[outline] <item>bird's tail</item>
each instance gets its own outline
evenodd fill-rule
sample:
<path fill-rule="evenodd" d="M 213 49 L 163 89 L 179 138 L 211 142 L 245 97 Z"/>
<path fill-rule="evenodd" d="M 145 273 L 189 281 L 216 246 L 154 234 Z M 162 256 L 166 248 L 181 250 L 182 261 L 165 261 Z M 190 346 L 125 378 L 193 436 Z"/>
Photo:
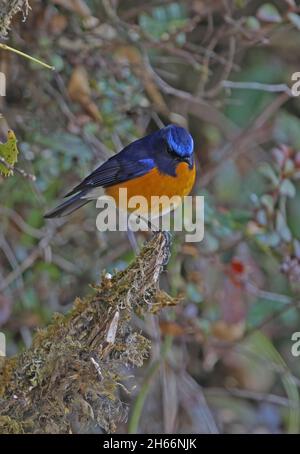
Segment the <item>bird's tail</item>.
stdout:
<path fill-rule="evenodd" d="M 44 215 L 44 218 L 50 218 L 67 216 L 84 205 L 91 201 L 91 199 L 86 199 L 88 198 L 82 197 L 85 195 L 85 191 L 83 191 L 79 193 L 70 198 L 66 201 L 59 205 L 55 208 Z"/>

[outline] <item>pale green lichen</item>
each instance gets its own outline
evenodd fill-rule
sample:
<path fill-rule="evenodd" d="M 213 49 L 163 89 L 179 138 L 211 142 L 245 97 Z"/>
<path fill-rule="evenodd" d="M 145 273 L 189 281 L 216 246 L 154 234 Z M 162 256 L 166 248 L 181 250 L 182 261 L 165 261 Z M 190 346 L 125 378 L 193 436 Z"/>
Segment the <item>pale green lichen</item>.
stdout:
<path fill-rule="evenodd" d="M 100 286 L 94 286 L 94 295 L 83 299 L 76 299 L 73 308 L 67 315 L 55 314 L 51 324 L 46 328 L 38 331 L 34 338 L 32 347 L 16 358 L 6 361 L 0 370 L 0 433 L 70 433 L 86 431 L 98 432 L 102 431 L 113 432 L 120 421 L 126 418 L 128 408 L 123 403 L 120 397 L 120 390 L 127 378 L 126 370 L 128 366 L 140 367 L 149 354 L 151 342 L 132 328 L 131 319 L 134 313 L 141 314 L 171 304 L 171 298 L 158 289 L 158 277 L 167 252 L 163 234 L 158 234 L 146 245 L 140 255 L 126 270 L 116 274 L 112 279 L 103 278 Z"/>
<path fill-rule="evenodd" d="M 0 38 L 6 36 L 10 27 L 13 16 L 19 12 L 22 12 L 24 19 L 27 15 L 30 7 L 28 1 L 29 0 L 0 0 Z"/>

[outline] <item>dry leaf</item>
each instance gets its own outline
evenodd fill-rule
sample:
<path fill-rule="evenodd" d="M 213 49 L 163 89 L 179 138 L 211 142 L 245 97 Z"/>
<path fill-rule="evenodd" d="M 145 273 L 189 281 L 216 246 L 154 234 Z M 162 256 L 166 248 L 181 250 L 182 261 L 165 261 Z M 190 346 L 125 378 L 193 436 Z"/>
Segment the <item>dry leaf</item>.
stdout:
<path fill-rule="evenodd" d="M 193 257 L 198 257 L 199 253 L 199 252 L 198 248 L 190 244 L 189 244 L 186 243 L 181 246 L 181 252 L 186 255 L 189 255 Z"/>
<path fill-rule="evenodd" d="M 143 83 L 146 92 L 149 98 L 153 103 L 156 107 L 157 111 L 167 116 L 171 115 L 163 97 L 157 87 L 154 81 L 152 76 L 144 65 L 142 57 L 138 49 L 133 46 L 121 46 L 116 50 L 115 57 L 121 61 L 126 62 L 132 66 L 132 70 L 135 74 Z"/>
<path fill-rule="evenodd" d="M 236 323 L 231 323 L 233 324 L 228 323 L 223 320 L 218 320 L 212 324 L 212 334 L 219 339 L 223 341 L 232 342 L 242 338 L 243 335 L 245 331 L 245 322 L 246 321 L 242 320 Z"/>
<path fill-rule="evenodd" d="M 68 87 L 68 93 L 71 100 L 79 103 L 92 118 L 96 121 L 101 121 L 102 119 L 101 113 L 99 112 L 98 108 L 91 98 L 91 90 L 89 85 L 88 76 L 87 72 L 83 66 L 79 66 L 74 69 Z"/>
<path fill-rule="evenodd" d="M 159 324 L 161 333 L 165 335 L 178 336 L 183 336 L 185 333 L 185 329 L 177 323 L 173 322 L 164 321 L 160 321 L 160 323 Z"/>
<path fill-rule="evenodd" d="M 64 15 L 60 14 L 55 14 L 51 17 L 50 21 L 49 26 L 51 33 L 58 35 L 62 33 L 65 29 L 67 26 L 67 19 Z"/>
<path fill-rule="evenodd" d="M 53 0 L 53 3 L 61 6 L 68 10 L 78 14 L 79 15 L 83 17 L 86 17 L 91 16 L 91 12 L 89 8 L 86 4 L 84 0 Z"/>

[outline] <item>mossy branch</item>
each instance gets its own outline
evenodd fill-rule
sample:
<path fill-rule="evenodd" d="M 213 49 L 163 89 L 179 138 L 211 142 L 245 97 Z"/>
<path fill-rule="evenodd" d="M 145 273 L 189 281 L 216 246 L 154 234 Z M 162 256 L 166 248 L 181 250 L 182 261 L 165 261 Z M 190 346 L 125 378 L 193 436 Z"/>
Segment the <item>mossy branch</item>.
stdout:
<path fill-rule="evenodd" d="M 169 253 L 169 245 L 163 233 L 157 233 L 144 247 L 133 263 L 124 271 L 118 273 L 114 276 L 104 276 L 100 285 L 94 287 L 94 295 L 83 299 L 77 299 L 72 310 L 67 315 L 57 314 L 50 325 L 36 333 L 31 347 L 19 356 L 4 360 L 0 372 L 0 433 L 71 433 L 93 431 L 98 433 L 102 431 L 112 432 L 116 430 L 118 423 L 126 417 L 128 410 L 121 400 L 119 394 L 121 388 L 126 391 L 124 384 L 129 375 L 128 367 L 141 366 L 149 354 L 150 342 L 132 327 L 131 320 L 133 314 L 141 315 L 147 312 L 155 313 L 161 308 L 178 302 L 159 290 L 158 281 L 163 264 Z"/>
<path fill-rule="evenodd" d="M 23 12 L 23 17 L 26 17 L 28 13 L 30 7 L 29 6 L 28 0 L 0 0 L 0 38 L 6 36 L 10 27 L 13 16 L 17 13 L 21 11 Z"/>

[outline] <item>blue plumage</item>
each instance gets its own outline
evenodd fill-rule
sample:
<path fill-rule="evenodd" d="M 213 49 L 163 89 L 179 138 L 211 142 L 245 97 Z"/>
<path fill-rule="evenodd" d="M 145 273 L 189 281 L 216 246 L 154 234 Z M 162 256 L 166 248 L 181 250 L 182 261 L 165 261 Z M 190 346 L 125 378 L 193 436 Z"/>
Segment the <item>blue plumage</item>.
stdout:
<path fill-rule="evenodd" d="M 176 169 L 178 164 L 183 161 L 187 162 L 192 170 L 194 163 L 193 148 L 194 146 L 192 137 L 184 128 L 174 125 L 168 125 L 168 126 L 131 143 L 118 153 L 109 159 L 97 168 L 64 197 L 72 197 L 46 215 L 45 217 L 53 217 L 68 214 L 87 202 L 87 197 L 89 192 L 100 186 L 104 188 L 137 178 L 146 174 L 150 171 L 155 168 L 162 174 L 168 175 L 176 177 Z"/>
<path fill-rule="evenodd" d="M 192 137 L 184 128 L 174 125 L 170 125 L 160 130 L 162 137 L 165 138 L 167 143 L 172 151 L 181 157 L 188 157 L 192 155 L 193 151 L 194 145 Z"/>
<path fill-rule="evenodd" d="M 148 170 L 152 170 L 155 166 L 155 163 L 153 159 L 149 158 L 145 158 L 143 159 L 139 159 L 139 162 L 145 165 L 148 169 Z"/>

